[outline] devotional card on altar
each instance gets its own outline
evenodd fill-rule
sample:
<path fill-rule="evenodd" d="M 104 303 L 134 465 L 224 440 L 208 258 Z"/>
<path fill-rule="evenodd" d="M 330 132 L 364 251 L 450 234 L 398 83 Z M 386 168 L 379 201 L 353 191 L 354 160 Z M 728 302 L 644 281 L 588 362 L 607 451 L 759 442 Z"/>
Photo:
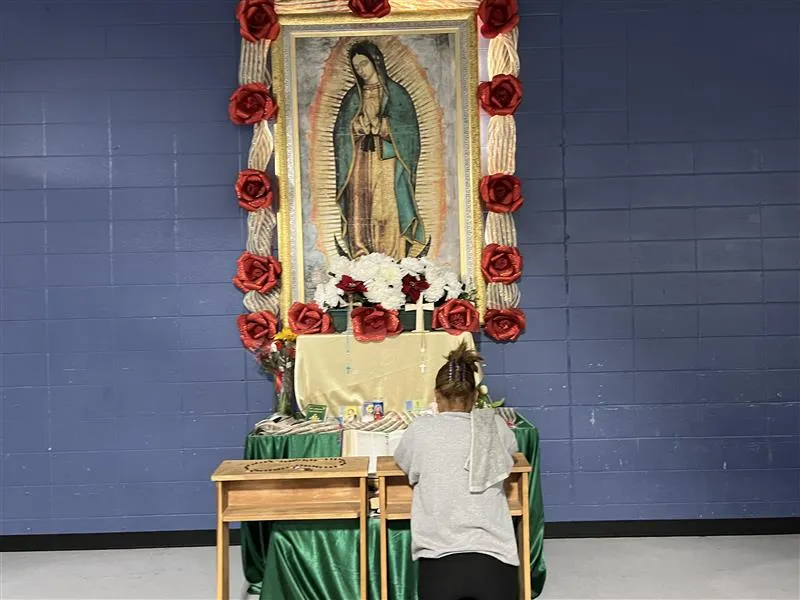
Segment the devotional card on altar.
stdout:
<path fill-rule="evenodd" d="M 362 416 L 361 418 L 362 422 L 371 422 L 381 420 L 385 416 L 384 407 L 384 403 L 381 401 L 373 401 L 369 402 L 364 402 L 362 409 Z"/>
<path fill-rule="evenodd" d="M 321 405 L 311 404 L 306 407 L 306 420 L 310 421 L 319 422 L 325 421 L 327 413 L 327 408 L 325 405 Z"/>
<path fill-rule="evenodd" d="M 359 417 L 359 412 L 357 407 L 349 406 L 339 406 L 339 422 L 342 424 L 351 423 L 357 421 Z"/>

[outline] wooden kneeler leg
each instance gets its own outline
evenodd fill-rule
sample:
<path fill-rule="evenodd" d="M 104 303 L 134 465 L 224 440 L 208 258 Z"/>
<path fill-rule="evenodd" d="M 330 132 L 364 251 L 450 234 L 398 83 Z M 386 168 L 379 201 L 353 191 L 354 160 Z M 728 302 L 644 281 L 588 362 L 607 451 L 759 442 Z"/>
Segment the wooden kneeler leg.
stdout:
<path fill-rule="evenodd" d="M 521 541 L 520 563 L 521 573 L 521 598 L 524 600 L 530 600 L 532 595 L 531 584 L 531 560 L 530 537 L 530 516 L 529 493 L 529 473 L 522 473 L 522 497 Z"/>
<path fill-rule="evenodd" d="M 368 513 L 367 490 L 367 478 L 360 478 L 360 496 L 361 500 L 360 523 L 360 541 L 359 545 L 360 557 L 360 596 L 362 600 L 368 600 L 367 582 L 368 558 L 368 546 L 367 519 Z"/>
<path fill-rule="evenodd" d="M 226 500 L 222 482 L 217 482 L 217 511 L 216 544 L 217 574 L 216 580 L 217 590 L 216 596 L 217 600 L 229 600 L 229 523 L 223 521 L 223 513 L 225 509 Z"/>
<path fill-rule="evenodd" d="M 388 600 L 388 537 L 386 507 L 386 478 L 382 476 L 379 480 L 379 495 L 380 517 L 380 574 L 381 600 Z"/>

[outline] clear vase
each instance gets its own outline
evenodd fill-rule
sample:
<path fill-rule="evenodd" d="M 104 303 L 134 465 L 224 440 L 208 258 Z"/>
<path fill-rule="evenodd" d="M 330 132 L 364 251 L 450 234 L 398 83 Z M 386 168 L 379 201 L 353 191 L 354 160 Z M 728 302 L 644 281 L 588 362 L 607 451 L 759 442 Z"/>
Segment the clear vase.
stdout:
<path fill-rule="evenodd" d="M 296 410 L 296 406 L 293 381 L 294 373 L 293 366 L 286 368 L 282 377 L 280 389 L 276 391 L 276 412 L 282 415 L 290 416 L 294 414 Z"/>
<path fill-rule="evenodd" d="M 276 399 L 276 412 L 279 414 L 288 416 L 292 414 L 292 405 L 290 395 L 285 389 L 278 393 Z"/>

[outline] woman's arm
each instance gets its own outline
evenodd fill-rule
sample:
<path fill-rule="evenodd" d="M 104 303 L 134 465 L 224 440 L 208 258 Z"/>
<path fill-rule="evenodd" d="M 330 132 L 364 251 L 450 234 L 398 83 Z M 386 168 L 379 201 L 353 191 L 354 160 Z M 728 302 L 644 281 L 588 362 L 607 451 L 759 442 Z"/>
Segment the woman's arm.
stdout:
<path fill-rule="evenodd" d="M 416 483 L 418 479 L 418 475 L 413 468 L 413 458 L 414 444 L 413 440 L 414 434 L 414 423 L 412 423 L 403 434 L 397 447 L 394 453 L 394 458 L 398 465 L 409 477 L 409 481 L 412 485 Z"/>

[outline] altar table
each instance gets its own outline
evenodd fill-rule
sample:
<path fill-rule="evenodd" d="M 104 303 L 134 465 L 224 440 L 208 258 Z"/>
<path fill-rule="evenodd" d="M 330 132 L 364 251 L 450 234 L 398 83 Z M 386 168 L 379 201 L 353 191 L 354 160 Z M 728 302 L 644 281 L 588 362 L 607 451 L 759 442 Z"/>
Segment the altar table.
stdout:
<path fill-rule="evenodd" d="M 435 377 L 438 370 L 445 362 L 445 357 L 463 341 L 471 348 L 476 347 L 471 333 L 454 336 L 445 332 L 425 332 L 421 333 L 407 333 L 389 338 L 378 344 L 357 342 L 351 334 L 298 336 L 294 379 L 296 399 L 302 411 L 309 404 L 327 405 L 330 416 L 338 416 L 339 407 L 352 407 L 360 411 L 364 402 L 383 401 L 385 412 L 406 410 L 405 401 L 414 400 L 427 406 L 434 401 Z"/>
<path fill-rule="evenodd" d="M 242 523 L 241 537 L 244 572 L 252 593 L 261 593 L 261 600 L 296 600 L 322 598 L 329 600 L 351 600 L 358 597 L 358 525 L 342 521 L 329 522 Z M 545 584 L 546 568 L 543 552 L 544 532 L 544 518 L 540 479 L 539 435 L 535 427 L 520 417 L 514 430 L 520 450 L 532 465 L 529 494 L 530 508 L 531 571 L 533 598 L 540 594 Z M 341 454 L 341 437 L 339 433 L 278 436 L 247 436 L 244 459 L 335 457 Z M 411 560 L 409 521 L 396 521 L 389 524 L 389 598 L 397 600 L 416 600 L 417 565 Z M 368 525 L 368 590 L 370 600 L 380 599 L 379 519 L 370 519 Z"/>

